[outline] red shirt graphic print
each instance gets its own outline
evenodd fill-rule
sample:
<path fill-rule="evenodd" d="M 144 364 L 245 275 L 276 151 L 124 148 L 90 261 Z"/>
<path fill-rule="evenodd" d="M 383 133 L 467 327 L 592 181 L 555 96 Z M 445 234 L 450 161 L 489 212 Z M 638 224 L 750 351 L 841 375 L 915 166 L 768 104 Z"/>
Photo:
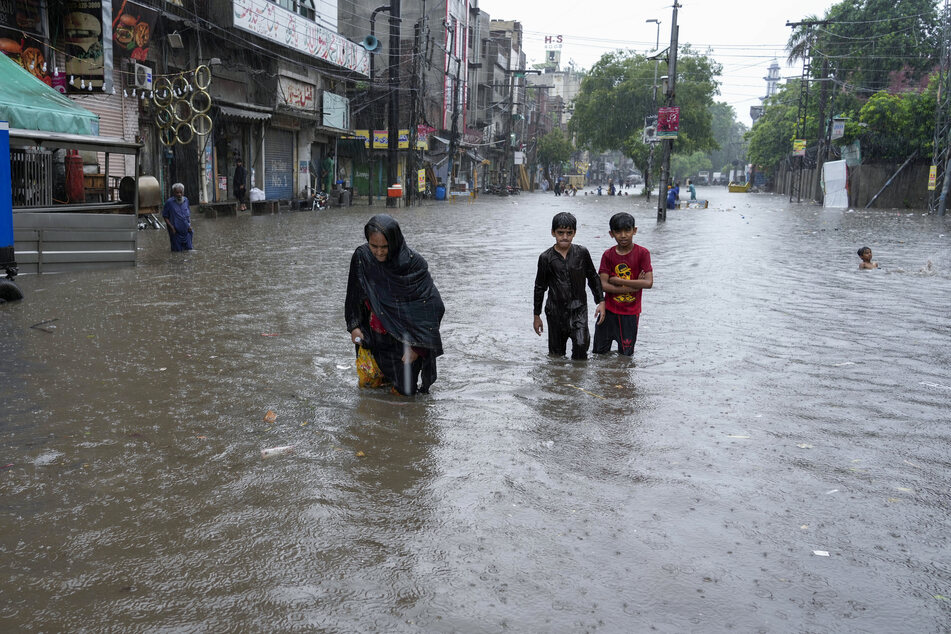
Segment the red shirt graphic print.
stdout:
<path fill-rule="evenodd" d="M 630 252 L 624 255 L 619 255 L 615 247 L 611 247 L 605 251 L 602 257 L 598 273 L 605 273 L 610 277 L 618 277 L 622 279 L 637 279 L 642 272 L 652 272 L 651 260 L 649 251 L 645 248 L 635 244 Z M 631 292 L 619 294 L 605 292 L 606 309 L 616 314 L 640 315 L 642 307 L 642 289 L 631 290 Z"/>

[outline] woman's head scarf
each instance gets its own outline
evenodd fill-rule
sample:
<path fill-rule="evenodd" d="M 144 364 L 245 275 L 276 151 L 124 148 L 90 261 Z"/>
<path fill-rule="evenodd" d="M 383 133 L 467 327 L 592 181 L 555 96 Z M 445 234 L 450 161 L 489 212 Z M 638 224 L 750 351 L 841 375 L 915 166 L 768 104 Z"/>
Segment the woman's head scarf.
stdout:
<path fill-rule="evenodd" d="M 438 355 L 442 353 L 441 339 L 439 329 L 444 310 L 444 305 L 429 273 L 426 260 L 407 246 L 398 222 L 389 215 L 379 214 L 372 217 L 363 230 L 368 241 L 371 234 L 380 233 L 386 238 L 388 245 L 387 259 L 383 262 L 377 261 L 368 244 L 361 245 L 356 251 L 358 280 L 370 303 L 371 308 L 388 332 L 397 339 L 407 344 L 432 350 Z"/>

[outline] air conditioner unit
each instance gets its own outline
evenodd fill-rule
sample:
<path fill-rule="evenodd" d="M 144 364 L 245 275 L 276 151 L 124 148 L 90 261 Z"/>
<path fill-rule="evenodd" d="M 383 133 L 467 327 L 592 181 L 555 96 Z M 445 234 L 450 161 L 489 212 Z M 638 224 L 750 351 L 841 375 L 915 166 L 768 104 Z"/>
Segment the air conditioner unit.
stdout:
<path fill-rule="evenodd" d="M 134 84 L 135 88 L 140 89 L 151 90 L 153 86 L 153 80 L 152 69 L 148 66 L 143 64 L 135 63 L 133 68 L 134 72 Z"/>

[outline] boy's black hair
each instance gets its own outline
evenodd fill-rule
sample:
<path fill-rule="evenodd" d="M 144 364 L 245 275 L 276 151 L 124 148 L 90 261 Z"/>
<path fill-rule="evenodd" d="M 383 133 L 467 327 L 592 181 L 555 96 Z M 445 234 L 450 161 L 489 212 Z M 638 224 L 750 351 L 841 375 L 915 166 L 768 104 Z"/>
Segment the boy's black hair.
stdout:
<path fill-rule="evenodd" d="M 868 246 L 864 246 L 860 248 L 859 248 L 857 252 L 857 256 L 861 257 L 863 253 L 867 251 L 871 251 L 869 247 Z"/>
<path fill-rule="evenodd" d="M 566 212 L 560 212 L 553 217 L 552 224 L 552 232 L 554 232 L 558 229 L 563 228 L 570 229 L 573 231 L 577 231 L 577 220 L 573 214 Z"/>
<path fill-rule="evenodd" d="M 619 212 L 611 217 L 609 224 L 611 231 L 616 231 L 630 229 L 634 229 L 636 225 L 634 217 L 630 213 L 624 212 Z"/>

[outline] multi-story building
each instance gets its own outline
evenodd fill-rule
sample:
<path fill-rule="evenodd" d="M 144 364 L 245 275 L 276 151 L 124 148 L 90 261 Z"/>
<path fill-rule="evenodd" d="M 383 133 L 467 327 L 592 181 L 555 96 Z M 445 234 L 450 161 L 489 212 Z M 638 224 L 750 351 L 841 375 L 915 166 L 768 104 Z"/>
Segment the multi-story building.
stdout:
<path fill-rule="evenodd" d="M 398 22 L 398 86 L 393 100 L 390 84 L 390 7 L 375 0 L 209 0 L 200 4 L 169 0 L 24 0 L 0 5 L 0 49 L 31 65 L 36 75 L 100 117 L 100 134 L 142 142 L 140 173 L 156 176 L 165 195 L 173 182 L 183 182 L 190 199 L 208 204 L 233 199 L 234 164 L 240 156 L 250 172 L 251 186 L 263 190 L 266 199 L 287 201 L 305 197 L 310 186 L 329 187 L 341 181 L 358 195 L 386 192 L 388 109 L 397 108 L 400 137 L 399 179 L 412 182 L 424 167 L 429 178 L 451 185 L 509 181 L 531 130 L 527 116 L 541 99 L 527 92 L 521 23 L 490 19 L 475 0 L 403 1 Z M 113 176 L 130 175 L 135 169 L 131 159 L 115 161 L 108 167 Z M 408 149 L 417 137 L 421 146 Z"/>
<path fill-rule="evenodd" d="M 236 159 L 242 157 L 251 174 L 252 185 L 263 190 L 269 200 L 292 200 L 304 195 L 320 174 L 320 167 L 352 127 L 349 120 L 351 87 L 368 79 L 370 53 L 338 33 L 338 12 L 353 11 L 350 0 L 216 0 L 189 4 L 176 0 L 25 0 L 14 3 L 0 3 L 0 42 L 4 51 L 32 65 L 38 77 L 99 116 L 101 134 L 142 141 L 141 172 L 156 176 L 167 193 L 172 182 L 183 182 L 191 199 L 209 203 L 233 197 L 230 182 Z M 111 165 L 111 173 L 130 175 L 134 168 L 128 163 Z"/>

